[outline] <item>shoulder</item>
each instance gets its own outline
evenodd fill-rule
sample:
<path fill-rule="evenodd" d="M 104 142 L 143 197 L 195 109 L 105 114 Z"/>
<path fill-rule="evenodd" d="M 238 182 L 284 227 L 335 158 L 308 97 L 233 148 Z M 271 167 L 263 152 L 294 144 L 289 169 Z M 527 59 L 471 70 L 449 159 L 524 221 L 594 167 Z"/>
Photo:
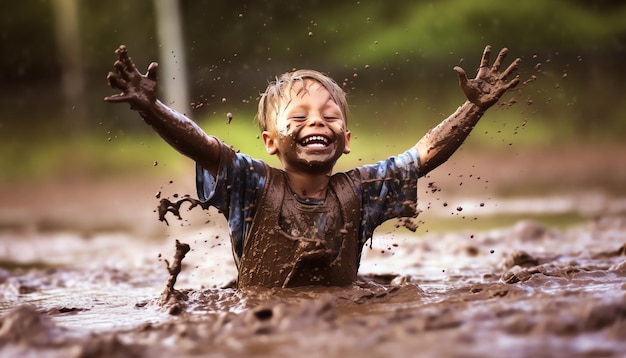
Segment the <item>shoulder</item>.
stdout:
<path fill-rule="evenodd" d="M 419 156 L 417 148 L 413 147 L 408 150 L 395 156 L 391 156 L 374 164 L 363 165 L 352 170 L 347 173 L 361 181 L 367 182 L 373 180 L 372 179 L 403 176 L 411 177 L 417 173 L 419 161 Z"/>
<path fill-rule="evenodd" d="M 265 173 L 270 166 L 263 161 L 252 157 L 252 156 L 240 152 L 233 147 L 227 144 L 220 139 L 216 138 L 218 140 L 220 147 L 220 160 L 219 171 L 222 172 L 234 171 L 257 172 Z"/>
<path fill-rule="evenodd" d="M 341 189 L 342 191 L 353 190 L 351 191 L 357 190 L 360 184 L 361 179 L 359 173 L 356 168 L 347 172 L 339 172 L 332 175 L 330 179 L 330 185 L 337 189 Z"/>

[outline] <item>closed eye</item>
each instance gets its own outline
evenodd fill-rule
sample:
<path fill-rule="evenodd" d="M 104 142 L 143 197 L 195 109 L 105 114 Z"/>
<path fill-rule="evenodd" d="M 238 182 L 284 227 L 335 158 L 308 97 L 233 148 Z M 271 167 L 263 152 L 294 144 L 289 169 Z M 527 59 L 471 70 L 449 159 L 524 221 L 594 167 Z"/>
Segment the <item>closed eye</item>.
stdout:
<path fill-rule="evenodd" d="M 325 120 L 330 121 L 340 120 L 341 119 L 341 115 L 334 113 L 326 113 L 328 114 L 324 114 L 323 117 Z"/>

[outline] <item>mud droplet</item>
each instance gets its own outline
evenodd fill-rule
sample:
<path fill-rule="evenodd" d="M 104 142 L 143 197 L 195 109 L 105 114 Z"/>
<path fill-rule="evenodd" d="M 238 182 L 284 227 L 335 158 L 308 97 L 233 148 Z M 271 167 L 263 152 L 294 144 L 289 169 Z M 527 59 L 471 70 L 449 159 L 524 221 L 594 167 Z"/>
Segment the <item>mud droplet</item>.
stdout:
<path fill-rule="evenodd" d="M 154 161 L 153 164 L 153 166 L 158 166 L 158 161 Z"/>
<path fill-rule="evenodd" d="M 460 206 L 455 209 L 460 212 L 461 211 L 464 209 Z"/>
<path fill-rule="evenodd" d="M 229 111 L 226 115 L 227 119 L 227 124 L 230 124 L 233 118 L 233 114 L 230 112 Z"/>

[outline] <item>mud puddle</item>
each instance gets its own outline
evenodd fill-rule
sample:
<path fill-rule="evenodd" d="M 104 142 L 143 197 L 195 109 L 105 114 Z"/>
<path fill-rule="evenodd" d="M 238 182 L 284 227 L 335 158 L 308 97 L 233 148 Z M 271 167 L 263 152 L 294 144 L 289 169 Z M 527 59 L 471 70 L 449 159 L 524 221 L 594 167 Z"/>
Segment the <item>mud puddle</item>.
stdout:
<path fill-rule="evenodd" d="M 268 289 L 240 291 L 222 287 L 236 276 L 225 230 L 218 225 L 179 230 L 162 239 L 147 239 L 127 234 L 103 234 L 87 238 L 71 233 L 5 233 L 0 236 L 0 356 L 100 356 L 285 356 L 316 357 L 362 356 L 367 357 L 402 356 L 525 357 L 531 356 L 620 357 L 626 353 L 626 215 L 605 215 L 566 229 L 555 229 L 530 221 L 521 221 L 512 226 L 480 232 L 469 231 L 416 235 L 404 230 L 377 233 L 371 249 L 365 248 L 359 283 L 346 288 Z M 177 309 L 161 304 L 173 261 L 176 240 L 191 245 L 175 287 L 183 294 Z"/>

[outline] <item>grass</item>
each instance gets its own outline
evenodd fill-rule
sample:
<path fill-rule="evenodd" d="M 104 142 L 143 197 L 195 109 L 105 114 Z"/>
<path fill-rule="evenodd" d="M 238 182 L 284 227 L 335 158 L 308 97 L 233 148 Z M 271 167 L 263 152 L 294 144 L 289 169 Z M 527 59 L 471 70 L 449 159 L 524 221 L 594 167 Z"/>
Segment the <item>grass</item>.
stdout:
<path fill-rule="evenodd" d="M 539 215 L 528 214 L 506 215 L 483 216 L 475 218 L 464 218 L 455 216 L 450 218 L 436 217 L 429 217 L 428 213 L 424 213 L 422 218 L 424 222 L 418 229 L 417 233 L 432 233 L 456 231 L 465 231 L 480 232 L 492 229 L 510 227 L 520 221 L 525 220 L 533 221 L 543 226 L 562 229 L 567 227 L 585 222 L 589 219 L 576 213 L 543 214 Z"/>
<path fill-rule="evenodd" d="M 157 136 L 151 133 L 134 136 L 112 136 L 93 133 L 83 133 L 81 134 L 63 138 L 49 137 L 40 138 L 34 141 L 27 142 L 20 138 L 16 138 L 12 140 L 4 140 L 4 151 L 7 155 L 0 157 L 0 167 L 3 173 L 2 179 L 6 181 L 21 180 L 43 180 L 58 177 L 104 177 L 126 173 L 148 173 L 148 169 L 156 165 L 167 165 L 171 171 L 179 170 L 182 166 L 182 161 L 179 154 L 174 151 Z"/>
<path fill-rule="evenodd" d="M 151 168 L 157 165 L 165 167 L 165 171 L 177 172 L 184 168 L 187 160 L 174 150 L 146 126 L 125 133 L 121 124 L 111 124 L 118 129 L 109 131 L 100 127 L 60 135 L 51 125 L 36 132 L 29 128 L 18 130 L 5 129 L 0 134 L 0 138 L 3 142 L 3 154 L 0 158 L 0 169 L 2 181 L 45 180 L 52 177 L 82 176 L 92 178 L 129 174 L 149 174 Z M 356 103 L 352 108 L 349 123 L 352 133 L 352 153 L 340 159 L 336 169 L 342 170 L 362 164 L 374 162 L 399 153 L 413 145 L 432 127 L 436 125 L 458 106 L 458 96 L 438 105 L 447 111 L 435 111 L 416 98 L 409 100 L 379 96 L 372 99 L 357 98 Z M 488 112 L 465 143 L 464 149 L 490 149 L 497 150 L 512 145 L 519 149 L 579 141 L 579 136 L 565 120 L 548 119 L 521 102 L 512 107 L 495 108 Z M 275 157 L 268 157 L 263 147 L 254 119 L 253 106 L 229 108 L 217 106 L 211 112 L 198 115 L 198 123 L 206 132 L 215 135 L 236 149 L 274 165 L 280 165 Z M 226 112 L 230 110 L 236 115 L 230 124 L 226 124 Z M 619 135 L 612 139 L 603 135 L 603 141 L 619 140 Z M 48 117 L 45 123 L 56 123 Z"/>

